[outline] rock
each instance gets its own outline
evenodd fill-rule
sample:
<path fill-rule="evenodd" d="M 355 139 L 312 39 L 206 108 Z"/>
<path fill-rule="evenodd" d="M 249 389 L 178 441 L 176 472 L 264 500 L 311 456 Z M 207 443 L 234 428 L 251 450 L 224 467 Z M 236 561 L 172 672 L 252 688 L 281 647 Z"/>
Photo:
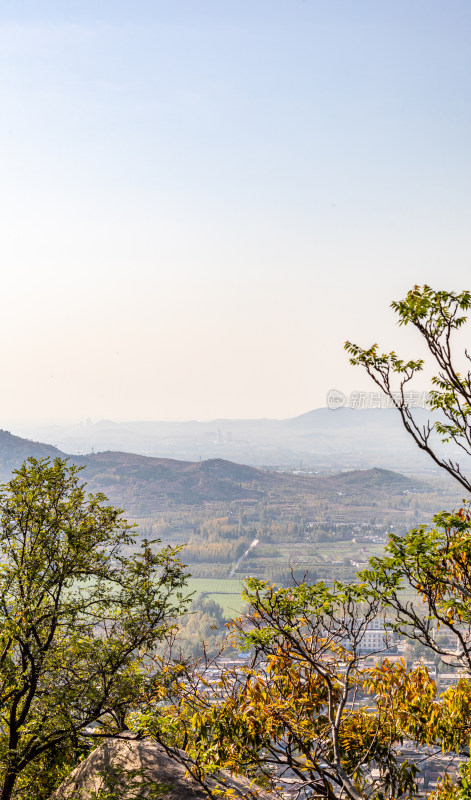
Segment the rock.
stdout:
<path fill-rule="evenodd" d="M 94 750 L 87 759 L 80 763 L 53 794 L 51 800 L 118 800 L 200 800 L 208 800 L 208 795 L 193 779 L 185 778 L 185 767 L 169 756 L 163 748 L 151 739 L 138 739 L 132 733 L 120 738 L 110 738 Z M 224 782 L 235 790 L 234 798 L 250 798 L 250 783 L 242 779 L 234 779 L 227 773 L 221 773 Z M 260 793 L 261 800 L 270 800 L 269 795 Z M 209 785 L 214 785 L 214 781 L 209 780 Z"/>

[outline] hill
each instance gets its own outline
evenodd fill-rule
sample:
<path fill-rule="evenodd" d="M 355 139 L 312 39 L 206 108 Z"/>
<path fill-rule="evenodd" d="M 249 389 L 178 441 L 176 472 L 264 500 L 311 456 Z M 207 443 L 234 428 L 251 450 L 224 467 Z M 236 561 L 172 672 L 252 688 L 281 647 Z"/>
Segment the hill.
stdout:
<path fill-rule="evenodd" d="M 123 509 L 127 517 L 138 524 L 137 534 L 150 540 L 160 539 L 164 545 L 184 545 L 183 560 L 189 565 L 192 576 L 200 581 L 198 593 L 207 598 L 236 609 L 233 596 L 226 598 L 228 575 L 239 581 L 250 573 L 282 584 L 291 581 L 291 566 L 301 578 L 306 570 L 319 579 L 353 578 L 358 564 L 364 563 L 367 556 L 381 553 L 389 530 L 405 531 L 419 522 L 426 522 L 439 507 L 453 507 L 459 498 L 445 497 L 444 490 L 423 482 L 383 468 L 344 471 L 333 474 L 311 474 L 264 470 L 219 458 L 198 461 L 151 457 L 123 452 L 104 452 L 68 457 L 83 469 L 81 476 L 89 491 L 103 493 L 112 504 Z M 0 476 L 2 483 L 30 454 L 36 458 L 66 456 L 54 446 L 19 438 L 4 431 L 0 433 Z M 223 582 L 217 592 L 214 588 L 214 580 Z"/>
<path fill-rule="evenodd" d="M 366 470 L 356 470 L 346 472 L 320 479 L 319 484 L 323 481 L 328 485 L 346 493 L 356 493 L 361 492 L 363 495 L 385 490 L 390 492 L 409 493 L 427 492 L 430 488 L 425 482 L 411 479 L 399 473 L 379 468 L 374 468 Z"/>
<path fill-rule="evenodd" d="M 247 500 L 258 501 L 276 496 L 292 503 L 295 498 L 309 502 L 309 498 L 323 496 L 332 500 L 340 493 L 346 496 L 369 496 L 380 493 L 390 496 L 407 493 L 426 492 L 431 489 L 424 483 L 384 469 L 359 470 L 330 476 L 316 475 L 300 475 L 266 471 L 220 459 L 193 462 L 154 458 L 125 453 L 105 452 L 83 457 L 73 457 L 75 462 L 87 466 L 84 476 L 93 488 L 105 492 L 113 501 L 141 517 L 172 505 L 201 505 L 207 503 Z"/>
<path fill-rule="evenodd" d="M 17 437 L 6 431 L 0 431 L 0 478 L 3 482 L 9 479 L 11 472 L 29 456 L 40 458 L 69 457 L 78 465 L 85 467 L 83 477 L 93 491 L 102 491 L 109 496 L 111 501 L 135 515 L 145 516 L 173 505 L 201 505 L 207 503 L 239 501 L 256 501 L 275 496 L 291 503 L 297 498 L 309 502 L 310 498 L 323 497 L 332 501 L 337 495 L 367 497 L 379 492 L 387 496 L 408 493 L 427 492 L 429 487 L 424 483 L 385 469 L 354 470 L 332 475 L 295 474 L 263 470 L 218 458 L 195 462 L 110 451 L 88 455 L 68 456 L 54 446 Z"/>
<path fill-rule="evenodd" d="M 201 462 L 191 462 L 148 457 L 125 453 L 107 452 L 72 458 L 74 462 L 87 467 L 83 475 L 93 488 L 105 492 L 113 502 L 140 515 L 150 514 L 167 507 L 170 500 L 173 504 L 191 505 L 216 502 L 258 498 L 262 491 L 253 489 L 253 483 L 263 484 L 267 481 L 266 474 L 260 470 L 218 459 L 213 459 Z"/>
<path fill-rule="evenodd" d="M 64 454 L 54 446 L 18 437 L 5 430 L 0 430 L 0 481 L 4 482 L 9 479 L 13 470 L 21 465 L 25 459 L 31 456 L 38 458 L 54 458 L 58 456 L 64 456 Z"/>

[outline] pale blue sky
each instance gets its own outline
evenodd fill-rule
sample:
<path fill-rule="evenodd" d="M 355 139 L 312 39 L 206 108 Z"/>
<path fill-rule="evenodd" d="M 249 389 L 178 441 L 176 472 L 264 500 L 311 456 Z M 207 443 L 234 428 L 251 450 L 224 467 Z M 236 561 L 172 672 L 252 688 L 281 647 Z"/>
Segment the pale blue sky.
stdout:
<path fill-rule="evenodd" d="M 448 288 L 470 288 L 471 136 L 471 3 L 427 0 L 305 0 L 70 1 L 4 0 L 0 4 L 1 152 L 1 202 L 3 286 L 0 319 L 3 418 L 185 419 L 224 416 L 291 416 L 325 404 L 326 391 L 333 386 L 347 392 L 369 384 L 348 365 L 341 345 L 347 337 L 368 344 L 378 339 L 415 353 L 414 339 L 397 330 L 387 304 L 417 282 Z"/>

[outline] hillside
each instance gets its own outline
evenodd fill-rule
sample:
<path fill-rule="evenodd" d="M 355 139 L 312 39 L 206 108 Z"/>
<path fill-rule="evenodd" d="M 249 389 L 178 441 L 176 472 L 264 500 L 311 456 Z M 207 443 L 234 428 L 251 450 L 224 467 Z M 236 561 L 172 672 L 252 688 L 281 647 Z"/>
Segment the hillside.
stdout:
<path fill-rule="evenodd" d="M 155 458 L 109 451 L 88 456 L 73 457 L 74 462 L 85 466 L 84 477 L 94 489 L 98 489 L 106 493 L 112 501 L 140 515 L 146 515 L 166 507 L 170 500 L 173 504 L 196 505 L 205 503 L 260 498 L 261 491 L 252 489 L 254 483 L 263 485 L 267 480 L 267 474 L 256 469 L 217 459 L 200 462 L 190 462 Z"/>
<path fill-rule="evenodd" d="M 4 482 L 10 478 L 12 471 L 20 466 L 25 459 L 31 456 L 38 458 L 54 458 L 58 456 L 63 456 L 64 454 L 54 446 L 21 438 L 13 435 L 9 432 L 4 430 L 0 430 L 0 481 Z"/>
<path fill-rule="evenodd" d="M 86 465 L 85 477 L 91 486 L 107 493 L 112 501 L 143 516 L 165 508 L 169 501 L 180 505 L 198 505 L 210 502 L 242 500 L 261 500 L 265 497 L 278 496 L 292 502 L 298 497 L 298 501 L 309 501 L 309 497 L 325 496 L 333 500 L 339 493 L 346 496 L 359 495 L 367 497 L 380 492 L 388 496 L 405 493 L 428 492 L 429 486 L 388 470 L 376 469 L 349 472 L 331 476 L 297 475 L 269 472 L 219 459 L 212 459 L 200 462 L 191 462 L 145 457 L 131 454 L 107 452 L 83 457 L 74 457 L 74 462 Z"/>
<path fill-rule="evenodd" d="M 438 508 L 452 508 L 459 499 L 436 483 L 432 485 L 383 468 L 344 471 L 333 474 L 311 474 L 263 470 L 220 458 L 197 461 L 151 457 L 123 452 L 105 452 L 68 457 L 83 469 L 81 476 L 90 491 L 103 493 L 113 505 L 123 509 L 127 518 L 136 523 L 138 536 L 161 541 L 165 545 L 185 545 L 182 556 L 197 584 L 193 587 L 199 596 L 217 601 L 226 614 L 239 607 L 239 588 L 234 595 L 231 581 L 238 581 L 250 574 L 285 584 L 291 580 L 291 567 L 295 568 L 300 578 L 307 569 L 312 578 L 331 580 L 335 578 L 353 579 L 358 564 L 364 563 L 368 556 L 381 554 L 389 530 L 406 531 L 414 524 L 427 521 Z M 0 435 L 0 479 L 4 483 L 29 455 L 38 458 L 66 455 L 51 445 L 23 439 L 2 431 Z"/>
<path fill-rule="evenodd" d="M 363 495 L 385 490 L 391 493 L 410 493 L 427 492 L 430 488 L 425 482 L 411 479 L 399 473 L 379 468 L 374 468 L 366 470 L 354 470 L 327 477 L 321 477 L 318 481 L 319 485 L 325 485 L 346 493 L 356 493 L 361 492 Z"/>
<path fill-rule="evenodd" d="M 208 503 L 240 501 L 244 500 L 253 502 L 275 497 L 278 502 L 311 504 L 318 497 L 332 503 L 339 496 L 368 498 L 377 494 L 385 497 L 429 491 L 426 484 L 385 469 L 354 470 L 333 475 L 295 474 L 263 470 L 222 459 L 210 459 L 196 462 L 143 456 L 129 453 L 108 451 L 84 456 L 68 456 L 75 463 L 84 467 L 83 478 L 92 490 L 105 492 L 112 502 L 122 507 L 135 516 L 145 516 L 175 505 L 199 506 Z M 53 446 L 21 438 L 0 430 L 0 479 L 5 482 L 14 470 L 29 456 L 40 458 L 66 455 Z"/>

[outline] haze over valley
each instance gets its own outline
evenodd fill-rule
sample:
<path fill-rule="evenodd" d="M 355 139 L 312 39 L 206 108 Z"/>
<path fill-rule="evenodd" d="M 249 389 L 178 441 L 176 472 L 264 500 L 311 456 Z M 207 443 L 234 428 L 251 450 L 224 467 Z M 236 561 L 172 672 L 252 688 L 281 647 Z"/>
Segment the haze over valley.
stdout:
<path fill-rule="evenodd" d="M 193 421 L 183 422 L 116 422 L 104 420 L 94 422 L 90 420 L 73 425 L 16 425 L 13 430 L 22 436 L 51 444 L 68 453 L 81 454 L 109 450 L 116 450 L 150 456 L 194 461 L 221 458 L 252 466 L 305 471 L 330 471 L 362 469 L 377 467 L 397 470 L 417 474 L 439 474 L 438 468 L 414 444 L 403 428 L 398 412 L 394 409 L 320 408 L 290 419 L 217 419 L 206 422 Z M 423 425 L 429 417 L 428 412 L 420 408 L 414 410 L 414 417 Z"/>

